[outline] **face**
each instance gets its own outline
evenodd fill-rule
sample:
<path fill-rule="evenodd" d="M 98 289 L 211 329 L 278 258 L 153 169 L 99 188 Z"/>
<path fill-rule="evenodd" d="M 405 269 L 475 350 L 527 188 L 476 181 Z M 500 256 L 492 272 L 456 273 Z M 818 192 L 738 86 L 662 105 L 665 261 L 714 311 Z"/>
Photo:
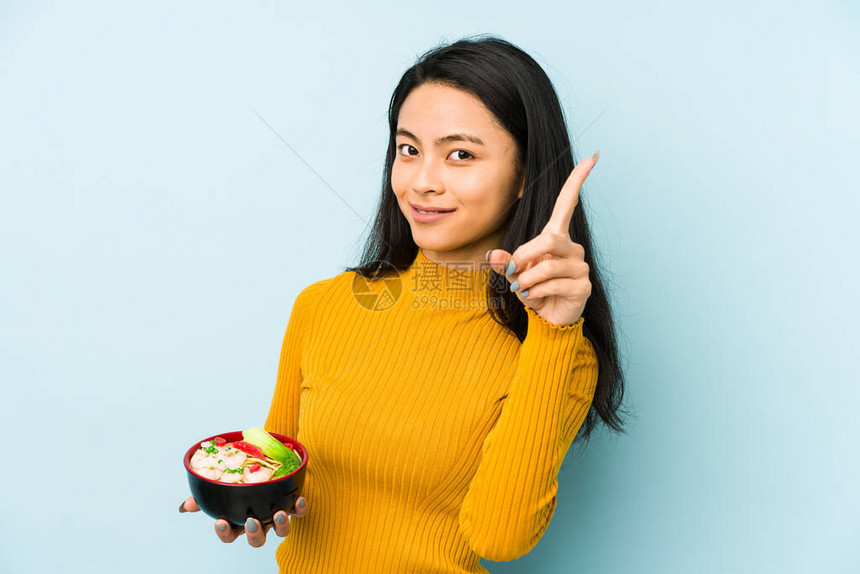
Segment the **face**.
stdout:
<path fill-rule="evenodd" d="M 477 97 L 459 89 L 432 83 L 425 83 L 412 91 L 404 101 L 398 116 L 395 159 L 392 167 L 391 184 L 401 210 L 411 226 L 413 239 L 429 259 L 438 262 L 483 262 L 486 250 L 499 247 L 513 202 L 522 196 L 524 177 L 517 177 L 515 160 L 517 150 L 515 141 Z M 446 214 L 423 215 L 416 211 L 415 205 L 432 210 L 447 210 Z"/>

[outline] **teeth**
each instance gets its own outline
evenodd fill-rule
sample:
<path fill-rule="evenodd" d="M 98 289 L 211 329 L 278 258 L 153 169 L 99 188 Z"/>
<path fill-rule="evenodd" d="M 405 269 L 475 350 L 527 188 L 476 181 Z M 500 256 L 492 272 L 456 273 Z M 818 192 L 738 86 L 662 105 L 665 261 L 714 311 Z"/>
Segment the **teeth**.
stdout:
<path fill-rule="evenodd" d="M 418 212 L 424 214 L 438 213 L 442 213 L 444 212 L 438 211 L 426 211 L 416 208 L 415 208 Z"/>

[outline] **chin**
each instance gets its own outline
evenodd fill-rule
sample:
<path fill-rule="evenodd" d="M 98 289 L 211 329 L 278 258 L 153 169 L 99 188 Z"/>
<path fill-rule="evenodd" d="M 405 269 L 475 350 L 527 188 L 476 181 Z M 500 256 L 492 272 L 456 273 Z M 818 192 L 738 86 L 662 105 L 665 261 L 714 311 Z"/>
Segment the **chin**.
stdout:
<path fill-rule="evenodd" d="M 469 245 L 469 242 L 436 241 L 432 240 L 423 240 L 413 237 L 413 239 L 418 246 L 425 251 L 431 251 L 441 253 L 455 251 Z"/>

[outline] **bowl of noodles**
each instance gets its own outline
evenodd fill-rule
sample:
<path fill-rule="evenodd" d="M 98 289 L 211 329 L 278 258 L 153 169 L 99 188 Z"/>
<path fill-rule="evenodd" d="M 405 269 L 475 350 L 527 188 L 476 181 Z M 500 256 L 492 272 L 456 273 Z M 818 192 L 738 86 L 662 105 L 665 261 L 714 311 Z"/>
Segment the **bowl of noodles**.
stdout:
<path fill-rule="evenodd" d="M 210 517 L 227 520 L 233 527 L 243 527 L 247 517 L 254 517 L 263 524 L 270 524 L 275 513 L 281 510 L 289 511 L 303 487 L 308 457 L 306 447 L 289 437 L 255 427 L 247 430 L 223 433 L 196 442 L 185 452 L 184 463 L 191 493 L 201 510 Z"/>

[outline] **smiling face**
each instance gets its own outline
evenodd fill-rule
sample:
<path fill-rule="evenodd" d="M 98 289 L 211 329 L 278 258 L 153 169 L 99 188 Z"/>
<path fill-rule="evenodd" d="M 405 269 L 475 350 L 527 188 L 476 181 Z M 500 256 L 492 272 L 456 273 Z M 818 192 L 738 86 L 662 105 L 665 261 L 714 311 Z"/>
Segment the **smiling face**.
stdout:
<path fill-rule="evenodd" d="M 404 101 L 399 112 L 396 139 L 396 151 L 391 173 L 391 184 L 400 208 L 411 227 L 413 239 L 428 258 L 439 263 L 454 262 L 483 262 L 485 252 L 500 245 L 513 202 L 522 195 L 524 178 L 518 175 L 516 169 L 516 142 L 477 97 L 465 91 L 435 83 L 425 83 L 413 90 Z M 450 210 L 446 215 L 422 215 L 415 210 L 414 205 L 433 210 Z"/>

